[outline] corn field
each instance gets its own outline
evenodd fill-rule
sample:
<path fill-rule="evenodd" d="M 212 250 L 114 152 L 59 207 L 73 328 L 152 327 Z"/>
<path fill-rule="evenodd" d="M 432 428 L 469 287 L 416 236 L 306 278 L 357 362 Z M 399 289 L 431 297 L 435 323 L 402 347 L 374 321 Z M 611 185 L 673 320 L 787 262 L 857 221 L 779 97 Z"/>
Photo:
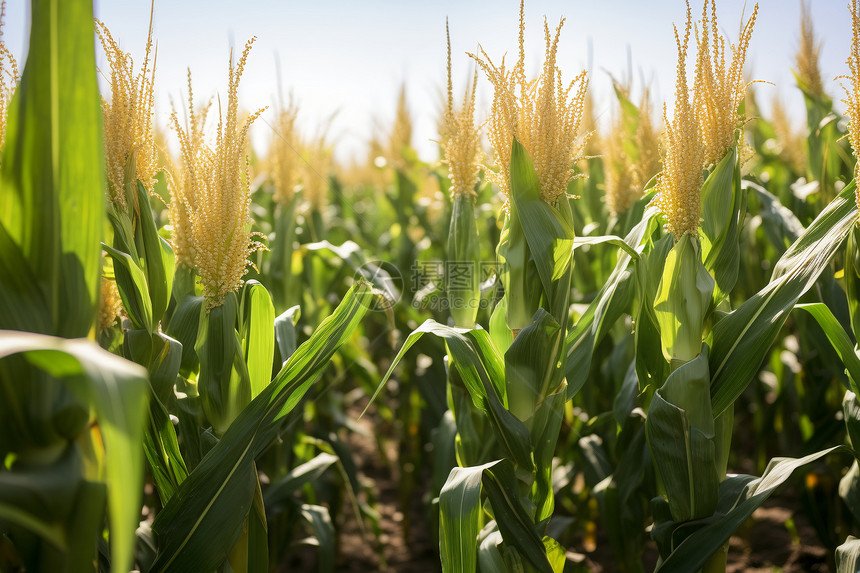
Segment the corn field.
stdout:
<path fill-rule="evenodd" d="M 673 1 L 678 18 L 651 31 L 674 39 L 677 75 L 669 102 L 657 101 L 650 86 L 614 79 L 610 119 L 597 121 L 590 71 L 559 68 L 566 21 L 545 22 L 543 59 L 534 67 L 524 49 L 526 5 L 509 6 L 511 30 L 474 30 L 469 54 L 451 51 L 452 22 L 438 22 L 442 101 L 437 120 L 438 159 L 425 161 L 416 153 L 405 85 L 397 97 L 393 123 L 367 142 L 367 161 L 342 162 L 329 132 L 301 130 L 301 105 L 292 97 L 278 97 L 270 108 L 245 109 L 242 86 L 256 38 L 243 38 L 223 55 L 227 74 L 219 94 L 199 94 L 191 69 L 178 101 L 156 102 L 159 60 L 183 55 L 159 53 L 151 22 L 146 43 L 129 51 L 87 0 L 30 0 L 29 50 L 21 63 L 0 37 L 0 572 L 264 572 L 299 571 L 588 572 L 860 571 L 860 379 L 860 191 L 856 186 L 860 148 L 860 0 L 849 0 L 839 34 L 852 38 L 843 77 L 822 79 L 819 39 L 804 5 L 793 71 L 807 114 L 796 123 L 778 102 L 765 113 L 755 104 L 759 87 L 747 67 L 756 46 L 757 5 L 725 17 L 742 23 L 731 37 L 717 20 L 717 0 Z M 478 43 L 492 33 L 510 33 L 508 54 L 486 52 Z M 250 137 L 263 121 L 272 129 L 265 151 L 254 150 Z M 156 104 L 170 108 L 167 126 L 153 119 Z"/>

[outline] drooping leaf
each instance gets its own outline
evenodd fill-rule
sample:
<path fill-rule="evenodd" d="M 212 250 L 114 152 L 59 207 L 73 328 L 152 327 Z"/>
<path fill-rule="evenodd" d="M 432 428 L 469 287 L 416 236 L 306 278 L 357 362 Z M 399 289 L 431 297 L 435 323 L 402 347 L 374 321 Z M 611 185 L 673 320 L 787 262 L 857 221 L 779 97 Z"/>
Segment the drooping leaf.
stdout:
<path fill-rule="evenodd" d="M 105 461 L 109 511 L 111 520 L 112 572 L 127 571 L 131 566 L 135 540 L 134 534 L 139 522 L 140 494 L 143 484 L 143 464 L 142 447 L 149 393 L 146 371 L 139 366 L 102 349 L 92 341 L 81 339 L 66 340 L 37 334 L 12 331 L 0 331 L 0 358 L 23 352 L 28 361 L 56 378 L 63 378 L 83 400 L 93 405 L 106 452 Z"/>
<path fill-rule="evenodd" d="M 832 453 L 847 449 L 842 445 L 811 454 L 802 458 L 776 458 L 771 461 L 762 476 L 758 478 L 750 476 L 730 476 L 720 484 L 720 500 L 718 510 L 712 518 L 697 523 L 681 524 L 670 534 L 674 541 L 674 549 L 655 570 L 661 573 L 678 573 L 699 570 L 706 560 L 725 543 L 738 527 L 742 525 L 753 513 L 797 469 Z"/>
<path fill-rule="evenodd" d="M 815 282 L 856 222 L 858 214 L 854 196 L 855 183 L 851 182 L 825 209 L 779 260 L 768 285 L 732 312 L 721 318 L 714 328 L 710 354 L 711 388 L 715 416 L 723 412 L 744 390 L 760 366 L 789 313 L 799 299 Z"/>

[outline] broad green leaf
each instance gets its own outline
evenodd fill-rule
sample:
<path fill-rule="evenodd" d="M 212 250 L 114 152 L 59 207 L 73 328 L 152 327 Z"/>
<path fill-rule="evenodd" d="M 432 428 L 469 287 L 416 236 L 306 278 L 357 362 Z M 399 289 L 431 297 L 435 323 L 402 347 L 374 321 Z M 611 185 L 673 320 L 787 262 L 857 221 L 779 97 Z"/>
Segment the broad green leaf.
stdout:
<path fill-rule="evenodd" d="M 106 452 L 105 460 L 108 503 L 111 525 L 112 571 L 127 571 L 131 568 L 135 539 L 134 533 L 139 522 L 140 494 L 143 484 L 143 459 L 141 447 L 145 425 L 149 393 L 145 370 L 133 363 L 103 350 L 91 341 L 83 339 L 66 340 L 42 335 L 13 331 L 0 331 L 0 358 L 22 352 L 32 364 L 57 378 L 63 378 L 83 400 L 93 405 Z"/>
<path fill-rule="evenodd" d="M 58 549 L 63 550 L 67 550 L 67 543 L 65 533 L 59 524 L 46 521 L 17 506 L 12 502 L 0 501 L 0 523 L 14 523 L 36 534 L 53 545 Z M 3 477 L 10 477 L 8 474 Z"/>
<path fill-rule="evenodd" d="M 476 570 L 478 535 L 483 525 L 481 502 L 482 489 L 486 489 L 495 517 L 505 543 L 517 549 L 538 571 L 551 572 L 552 568 L 547 559 L 546 550 L 519 498 L 517 481 L 510 461 L 498 460 L 483 465 L 465 468 L 453 468 L 440 495 L 440 552 L 443 572 L 470 573 Z"/>
<path fill-rule="evenodd" d="M 535 265 L 543 290 L 545 299 L 541 304 L 564 327 L 566 323 L 570 291 L 570 280 L 573 262 L 573 247 L 574 233 L 572 215 L 567 197 L 561 197 L 553 207 L 542 199 L 536 171 L 525 149 L 515 138 L 512 142 L 510 174 L 511 183 L 510 211 L 511 245 L 515 246 L 520 234 L 525 238 L 526 246 L 522 253 L 527 259 L 523 268 L 516 268 L 520 258 L 506 257 L 511 273 L 508 286 L 514 283 L 515 271 L 523 273 L 522 280 L 527 281 L 516 285 L 508 300 L 509 317 L 512 306 L 519 304 L 517 297 L 520 293 L 533 297 L 540 289 L 528 275 L 529 265 Z M 527 308 L 523 312 L 531 310 L 531 314 L 517 326 L 509 325 L 513 329 L 521 329 L 529 324 L 537 308 Z"/>
<path fill-rule="evenodd" d="M 188 378 L 199 369 L 199 360 L 195 348 L 198 334 L 201 311 L 204 303 L 202 296 L 189 296 L 182 297 L 177 306 L 166 330 L 169 336 L 177 340 L 182 346 L 182 357 L 180 371 L 183 376 Z"/>
<path fill-rule="evenodd" d="M 779 255 L 783 254 L 788 247 L 804 232 L 804 227 L 793 212 L 782 204 L 778 198 L 759 185 L 745 180 L 742 183 L 745 189 L 754 191 L 756 197 L 761 204 L 761 208 L 758 213 L 763 220 L 762 228 Z"/>
<path fill-rule="evenodd" d="M 653 305 L 654 313 L 659 329 L 663 356 L 667 361 L 678 360 L 685 362 L 691 360 L 701 352 L 705 320 L 711 306 L 715 283 L 702 262 L 698 240 L 686 233 L 677 241 L 667 255 Z"/>
<path fill-rule="evenodd" d="M 114 248 L 102 243 L 102 247 L 113 258 L 117 288 L 128 316 L 135 328 L 153 332 L 153 311 L 145 272 L 131 256 Z"/>
<path fill-rule="evenodd" d="M 564 415 L 564 409 L 567 398 L 567 386 L 563 380 L 561 384 L 541 402 L 530 421 L 530 435 L 534 451 L 535 472 L 534 485 L 530 494 L 530 498 L 535 505 L 535 521 L 540 522 L 552 516 L 554 508 L 553 460 Z"/>
<path fill-rule="evenodd" d="M 236 330 L 239 308 L 236 294 L 231 292 L 224 299 L 223 304 L 210 309 L 201 307 L 197 340 L 195 347 L 200 363 L 200 374 L 198 380 L 198 388 L 203 408 L 207 418 L 217 433 L 222 434 L 251 400 L 251 388 L 248 371 L 242 352 L 242 346 Z"/>
<path fill-rule="evenodd" d="M 496 251 L 500 274 L 500 278 L 505 294 L 505 322 L 509 330 L 517 331 L 529 324 L 532 317 L 540 306 L 543 290 L 537 268 L 526 240 L 520 221 L 518 211 L 512 208 L 504 221 Z"/>
<path fill-rule="evenodd" d="M 440 493 L 439 500 L 439 539 L 443 573 L 469 573 L 477 570 L 477 535 L 483 525 L 481 502 L 481 482 L 484 469 L 498 462 L 491 462 L 485 465 L 467 468 L 456 467 L 452 469 Z"/>
<path fill-rule="evenodd" d="M 307 483 L 312 483 L 320 479 L 323 474 L 332 466 L 338 462 L 339 458 L 335 455 L 323 452 L 306 462 L 290 470 L 286 475 L 270 485 L 267 489 L 263 497 L 266 506 L 271 512 L 279 505 L 284 503 Z"/>
<path fill-rule="evenodd" d="M 101 258 L 99 243 L 103 229 L 105 183 L 100 99 L 96 74 L 92 2 L 87 0 L 32 0 L 29 50 L 22 76 L 9 107 L 0 175 L 0 224 L 27 262 L 28 272 L 43 291 L 47 313 L 53 326 L 48 333 L 69 337 L 87 336 L 94 321 L 99 289 Z M 3 299 L 0 305 L 13 304 L 14 300 Z M 0 324 L 4 329 L 12 324 Z"/>
<path fill-rule="evenodd" d="M 268 573 L 270 566 L 269 559 L 268 526 L 265 508 L 263 501 L 261 485 L 258 477 L 254 495 L 254 499 L 248 519 L 248 571 L 254 573 Z"/>
<path fill-rule="evenodd" d="M 860 402 L 852 391 L 847 390 L 843 396 L 842 405 L 842 410 L 846 428 L 852 447 L 860 444 Z"/>
<path fill-rule="evenodd" d="M 273 303 L 266 288 L 257 281 L 251 280 L 246 284 L 242 294 L 241 312 L 242 336 L 242 349 L 249 376 L 251 392 L 251 399 L 257 396 L 271 380 L 272 365 L 275 346 L 275 316 Z"/>
<path fill-rule="evenodd" d="M 481 531 L 478 538 L 478 562 L 480 567 L 479 571 L 505 571 L 507 566 L 501 553 L 501 547 L 503 543 L 502 536 L 495 521 L 490 521 Z"/>
<path fill-rule="evenodd" d="M 851 182 L 825 209 L 779 260 L 769 284 L 735 310 L 719 320 L 714 327 L 710 356 L 712 402 L 715 416 L 721 413 L 740 396 L 760 366 L 789 313 L 799 299 L 816 281 L 857 221 L 857 207 L 854 197 L 855 183 Z"/>
<path fill-rule="evenodd" d="M 490 337 L 498 353 L 503 356 L 513 341 L 513 336 L 511 331 L 508 327 L 505 320 L 507 312 L 507 298 L 503 297 L 495 307 L 491 315 L 489 323 L 489 331 Z"/>
<path fill-rule="evenodd" d="M 774 458 L 759 479 L 748 476 L 731 476 L 720 484 L 720 503 L 716 514 L 711 518 L 702 522 L 686 525 L 680 523 L 672 534 L 674 549 L 657 568 L 655 572 L 666 573 L 679 573 L 699 570 L 708 558 L 722 546 L 730 537 L 753 513 L 796 469 L 818 460 L 831 453 L 847 450 L 844 446 L 837 446 L 798 459 L 788 458 Z"/>
<path fill-rule="evenodd" d="M 100 530 L 104 519 L 106 500 L 105 485 L 85 479 L 84 459 L 73 445 L 68 444 L 51 459 L 43 459 L 38 463 L 14 462 L 9 471 L 0 472 L 0 520 L 5 537 L 16 541 L 16 548 L 33 546 L 37 555 L 22 555 L 25 567 L 40 571 L 91 570 L 96 551 L 96 532 Z M 29 538 L 33 533 L 46 536 L 44 540 Z"/>
<path fill-rule="evenodd" d="M 638 289 L 637 296 L 638 300 L 633 317 L 634 325 L 635 366 L 639 381 L 640 391 L 650 386 L 654 390 L 662 385 L 669 373 L 669 363 L 663 355 L 663 344 L 653 303 L 657 295 L 658 279 L 662 280 L 666 258 L 674 243 L 674 236 L 667 234 L 652 244 L 647 255 L 640 264 L 635 267 L 635 273 Z"/>
<path fill-rule="evenodd" d="M 175 256 L 172 248 L 166 240 L 159 235 L 149 206 L 148 193 L 141 182 L 137 181 L 136 188 L 140 214 L 140 226 L 138 230 L 142 237 L 146 272 L 152 311 L 152 332 L 157 331 L 157 324 L 167 309 L 172 290 L 175 265 Z"/>
<path fill-rule="evenodd" d="M 667 498 L 673 519 L 678 522 L 709 517 L 717 506 L 719 477 L 715 462 L 714 427 L 708 391 L 709 376 L 706 356 L 700 355 L 695 359 L 682 365 L 668 377 L 663 387 L 656 391 L 649 408 L 646 423 L 646 431 L 656 470 L 661 479 L 662 487 Z"/>
<path fill-rule="evenodd" d="M 526 421 L 533 416 L 538 405 L 545 399 L 548 394 L 556 389 L 553 383 L 556 378 L 559 352 L 564 341 L 561 327 L 552 316 L 543 309 L 539 309 L 529 326 L 521 330 L 505 354 L 505 383 L 510 411 L 522 421 Z"/>
<path fill-rule="evenodd" d="M 295 213 L 296 199 L 285 203 L 278 203 L 275 213 L 275 232 L 274 237 L 270 244 L 271 254 L 268 271 L 278 309 L 286 308 L 290 305 L 292 296 L 291 287 L 293 246 L 296 228 Z"/>
<path fill-rule="evenodd" d="M 860 520 L 860 467 L 855 459 L 852 463 L 849 469 L 841 478 L 839 482 L 838 492 L 840 497 L 853 516 L 856 525 Z"/>
<path fill-rule="evenodd" d="M 593 245 L 606 243 L 619 248 L 636 262 L 639 258 L 639 252 L 620 237 L 612 235 L 605 235 L 603 236 L 579 236 L 574 238 L 573 245 L 574 249 L 587 245 Z"/>
<path fill-rule="evenodd" d="M 856 225 L 849 234 L 846 244 L 846 249 L 844 257 L 844 268 L 845 292 L 849 309 L 849 320 L 851 328 L 855 336 L 860 332 L 860 230 Z M 858 382 L 857 377 L 854 382 Z"/>
<path fill-rule="evenodd" d="M 707 177 L 701 189 L 702 221 L 702 259 L 705 266 L 712 275 L 716 284 L 714 296 L 716 302 L 728 297 L 737 280 L 740 260 L 739 237 L 746 208 L 746 191 L 742 188 L 737 146 L 733 146 Z"/>
<path fill-rule="evenodd" d="M 807 304 L 799 304 L 794 307 L 809 312 L 819 324 L 839 356 L 848 372 L 851 389 L 855 394 L 859 393 L 857 385 L 860 380 L 860 363 L 855 346 L 848 335 L 827 306 L 821 303 L 809 303 Z"/>
<path fill-rule="evenodd" d="M 176 340 L 160 332 L 153 334 L 145 330 L 127 330 L 124 334 L 123 346 L 124 356 L 145 367 L 149 373 L 150 384 L 154 393 L 162 403 L 168 403 L 173 394 L 180 367 L 183 350 L 182 344 Z"/>
<path fill-rule="evenodd" d="M 454 197 L 447 243 L 447 253 L 445 286 L 451 314 L 455 326 L 463 328 L 471 328 L 475 325 L 481 299 L 480 288 L 480 239 L 477 226 L 475 207 L 476 200 L 473 196 L 466 194 L 459 194 Z"/>
<path fill-rule="evenodd" d="M 507 460 L 502 460 L 496 464 L 484 470 L 482 484 L 492 507 L 495 519 L 504 540 L 509 549 L 515 549 L 519 555 L 538 571 L 548 573 L 552 570 L 545 547 L 533 523 L 533 517 L 525 508 L 522 501 L 517 497 L 519 490 L 519 480 L 515 477 L 513 465 Z"/>
<path fill-rule="evenodd" d="M 152 396 L 150 400 L 149 419 L 149 427 L 144 436 L 144 452 L 153 476 L 159 497 L 163 505 L 167 504 L 175 491 L 188 475 L 188 471 L 180 449 L 174 425 L 166 408 L 156 396 Z"/>
<path fill-rule="evenodd" d="M 49 285 L 41 283 L 33 272 L 19 245 L 15 243 L 6 230 L 2 222 L 0 222 L 0 275 L 3 279 L 0 283 L 0 324 L 3 328 L 49 334 L 53 328 L 53 319 L 47 300 L 48 295 L 43 289 Z"/>

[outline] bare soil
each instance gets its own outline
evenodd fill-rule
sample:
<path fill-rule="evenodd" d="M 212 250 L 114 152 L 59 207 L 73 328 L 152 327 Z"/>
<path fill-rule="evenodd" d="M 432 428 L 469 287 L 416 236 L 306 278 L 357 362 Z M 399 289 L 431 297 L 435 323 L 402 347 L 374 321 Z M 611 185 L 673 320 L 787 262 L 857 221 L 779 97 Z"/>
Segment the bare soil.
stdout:
<path fill-rule="evenodd" d="M 381 452 L 373 435 L 374 428 L 382 427 L 372 414 L 358 422 L 368 430 L 369 437 L 352 432 L 348 438 L 361 474 L 373 482 L 381 532 L 378 538 L 370 531 L 362 533 L 352 512 L 346 509 L 339 522 L 338 552 L 335 571 L 347 573 L 387 572 L 398 573 L 420 573 L 441 571 L 437 543 L 429 522 L 426 502 L 419 493 L 413 496 L 408 507 L 402 507 L 399 501 L 396 448 L 392 441 L 388 441 Z M 727 573 L 772 573 L 775 569 L 787 573 L 829 573 L 828 552 L 820 543 L 813 528 L 804 517 L 802 505 L 789 493 L 771 499 L 758 509 L 730 540 Z M 617 572 L 609 544 L 599 537 L 596 550 L 587 553 L 577 548 L 569 548 L 568 559 L 580 565 L 578 569 L 599 573 Z M 316 571 L 315 548 L 310 548 L 288 564 L 284 564 L 282 571 Z M 651 545 L 643 558 L 646 571 L 652 571 L 657 558 L 656 548 Z M 429 491 L 430 483 L 428 468 L 419 487 L 420 491 Z M 794 525 L 794 532 L 786 525 L 791 519 Z"/>

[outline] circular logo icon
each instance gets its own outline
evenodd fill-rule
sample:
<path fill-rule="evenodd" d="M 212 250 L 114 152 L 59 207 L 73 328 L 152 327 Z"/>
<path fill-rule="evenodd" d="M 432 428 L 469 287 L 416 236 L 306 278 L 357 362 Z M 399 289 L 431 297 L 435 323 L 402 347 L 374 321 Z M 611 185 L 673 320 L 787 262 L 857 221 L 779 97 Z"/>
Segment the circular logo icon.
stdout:
<path fill-rule="evenodd" d="M 371 284 L 374 296 L 368 306 L 368 310 L 388 312 L 401 299 L 403 288 L 403 278 L 398 268 L 390 262 L 378 260 L 370 260 L 358 267 L 354 276 L 355 280 L 362 280 Z"/>

